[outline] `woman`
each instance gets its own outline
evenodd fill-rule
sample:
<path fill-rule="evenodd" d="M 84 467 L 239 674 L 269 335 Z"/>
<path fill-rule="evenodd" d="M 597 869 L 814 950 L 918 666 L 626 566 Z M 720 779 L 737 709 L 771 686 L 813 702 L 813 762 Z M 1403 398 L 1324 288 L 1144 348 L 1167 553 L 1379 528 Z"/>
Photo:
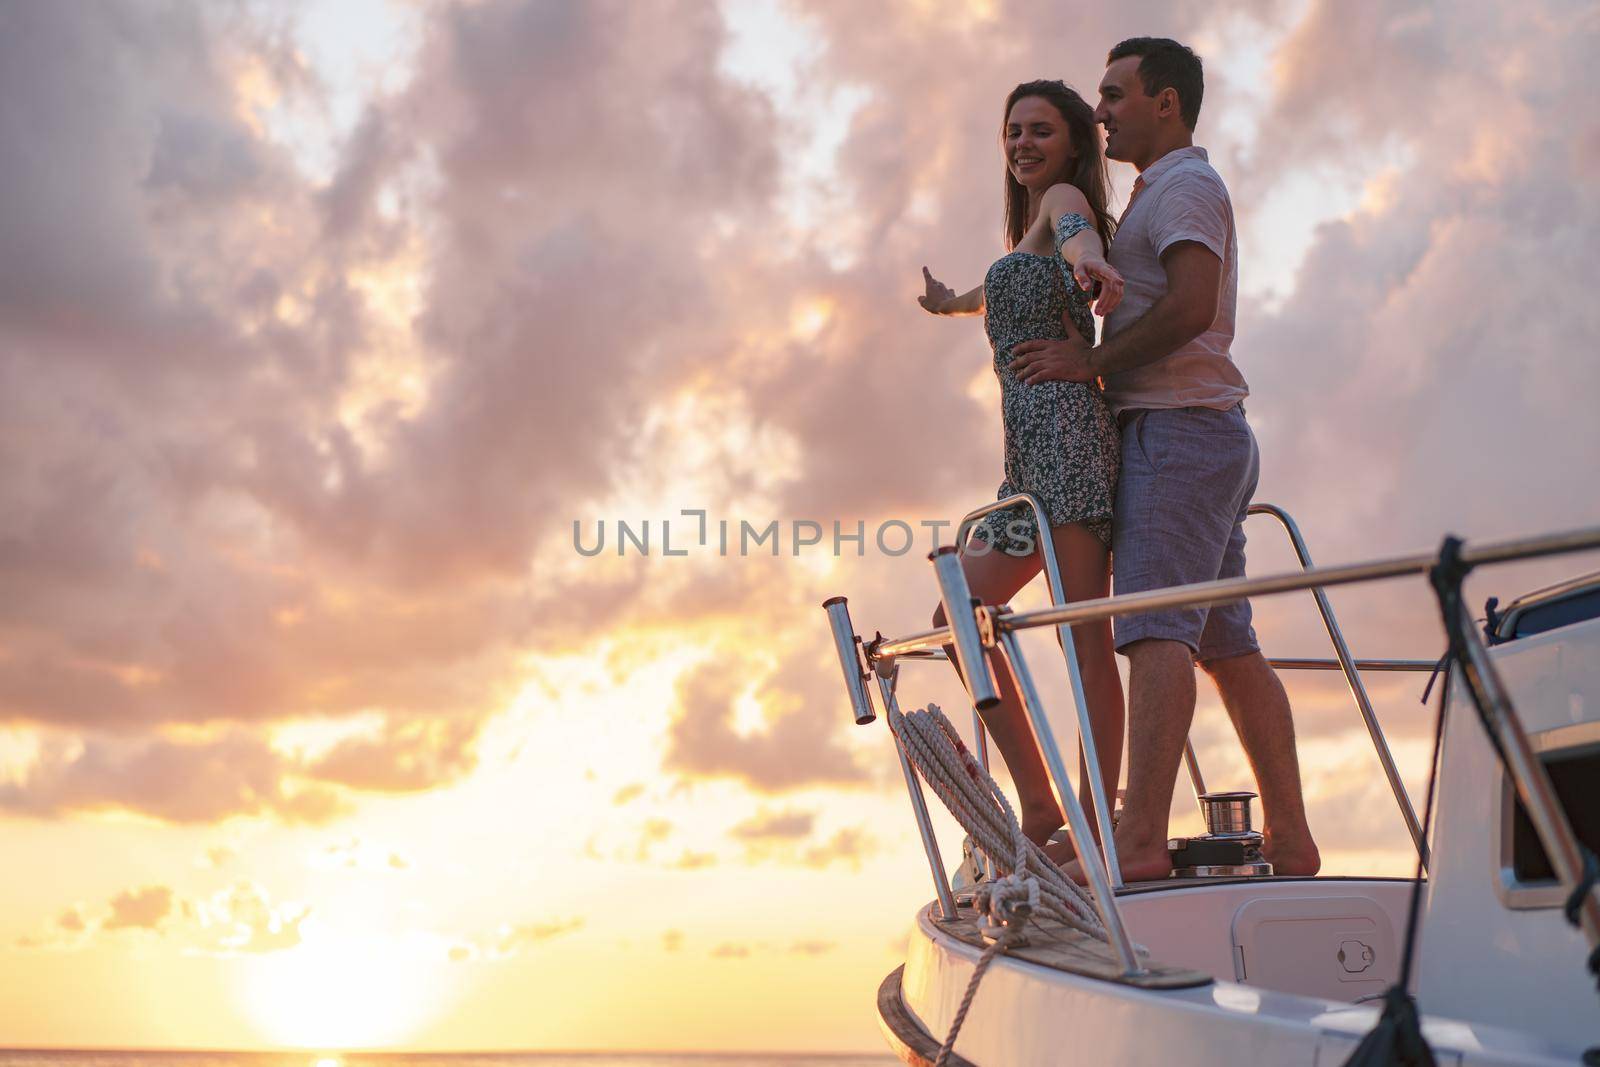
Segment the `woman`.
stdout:
<path fill-rule="evenodd" d="M 998 498 L 1029 491 L 1039 497 L 1046 512 L 1066 599 L 1079 600 L 1108 595 L 1113 494 L 1120 460 L 1120 440 L 1114 420 L 1096 385 L 1058 381 L 1022 382 L 1009 369 L 1014 345 L 1033 338 L 1095 340 L 1089 288 L 1099 287 L 1095 312 L 1107 315 L 1121 297 L 1123 279 L 1103 258 L 1114 225 L 1106 208 L 1108 180 L 1091 106 L 1061 81 L 1036 81 L 1017 86 L 1007 98 L 1001 134 L 1005 157 L 1005 254 L 991 266 L 982 285 L 959 297 L 925 270 L 926 293 L 918 302 L 934 315 L 983 315 L 1001 388 L 1005 444 L 1005 475 Z M 1006 604 L 1042 567 L 1031 508 L 1013 508 L 988 515 L 963 550 L 963 566 L 974 596 L 989 604 Z M 983 717 L 1017 785 L 1023 833 L 1043 845 L 1063 821 L 1008 670 L 996 670 L 1002 702 Z M 1123 693 L 1115 664 L 1110 621 L 1073 626 L 1073 636 L 1106 795 L 1114 797 L 1120 773 L 1124 716 Z M 1094 824 L 1086 776 L 1080 776 L 1082 801 Z M 1051 849 L 1058 861 L 1070 857 L 1070 849 Z M 934 614 L 934 626 L 946 624 L 942 607 Z"/>

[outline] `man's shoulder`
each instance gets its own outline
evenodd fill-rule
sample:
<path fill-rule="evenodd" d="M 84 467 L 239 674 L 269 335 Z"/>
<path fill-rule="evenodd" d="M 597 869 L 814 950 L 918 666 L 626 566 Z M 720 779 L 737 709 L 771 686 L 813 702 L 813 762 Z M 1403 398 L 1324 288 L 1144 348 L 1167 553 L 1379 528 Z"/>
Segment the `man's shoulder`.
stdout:
<path fill-rule="evenodd" d="M 1187 156 L 1175 162 L 1156 185 L 1156 189 L 1164 193 L 1179 190 L 1218 194 L 1225 199 L 1229 198 L 1227 186 L 1220 174 L 1207 159 L 1197 156 Z"/>

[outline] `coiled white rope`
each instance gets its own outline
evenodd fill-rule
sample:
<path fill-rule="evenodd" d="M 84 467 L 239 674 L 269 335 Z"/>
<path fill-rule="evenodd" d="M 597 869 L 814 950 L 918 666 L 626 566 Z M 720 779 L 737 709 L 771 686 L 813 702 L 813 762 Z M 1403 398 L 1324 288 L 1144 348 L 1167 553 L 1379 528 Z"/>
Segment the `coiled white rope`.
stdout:
<path fill-rule="evenodd" d="M 923 778 L 1005 876 L 979 886 L 980 912 L 1004 926 L 1015 903 L 1024 899 L 1034 911 L 1105 942 L 1107 936 L 1088 892 L 1070 880 L 1042 849 L 1025 837 L 1003 790 L 967 749 L 954 727 L 936 704 L 906 714 L 891 709 L 889 725 Z"/>
<path fill-rule="evenodd" d="M 1043 915 L 1099 940 L 1109 940 L 1088 893 L 1065 876 L 1044 851 L 1025 836 L 1003 791 L 965 746 L 952 724 L 936 704 L 906 714 L 890 708 L 889 726 L 922 777 L 1002 873 L 1002 878 L 980 884 L 973 893 L 979 928 L 992 942 L 982 954 L 934 1067 L 945 1066 L 981 980 L 993 958 L 1021 938 L 1021 927 L 1032 916 Z"/>

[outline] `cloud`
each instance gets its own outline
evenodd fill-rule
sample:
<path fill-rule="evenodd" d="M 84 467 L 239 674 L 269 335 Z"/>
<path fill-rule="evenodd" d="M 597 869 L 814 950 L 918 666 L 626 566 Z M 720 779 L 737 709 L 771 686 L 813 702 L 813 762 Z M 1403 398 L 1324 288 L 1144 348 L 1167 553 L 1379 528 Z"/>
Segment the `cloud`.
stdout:
<path fill-rule="evenodd" d="M 750 948 L 745 944 L 733 942 L 725 942 L 716 946 L 711 953 L 711 957 L 719 959 L 738 959 L 747 958 L 750 954 Z"/>
<path fill-rule="evenodd" d="M 807 866 L 822 868 L 837 862 L 858 870 L 865 858 L 877 849 L 877 840 L 860 827 L 847 827 L 839 830 L 826 843 L 807 850 L 804 854 L 803 861 Z"/>
<path fill-rule="evenodd" d="M 289 950 L 302 943 L 301 925 L 311 912 L 309 906 L 285 902 L 274 904 L 267 890 L 255 882 L 242 880 L 196 904 L 195 910 L 209 953 L 227 956 L 241 953 L 260 954 Z"/>
<path fill-rule="evenodd" d="M 280 750 L 253 728 L 233 727 L 211 736 L 139 737 L 92 733 L 77 740 L 50 738 L 16 780 L 0 783 L 0 810 L 41 818 L 81 812 L 124 810 L 179 824 L 211 823 L 238 816 L 270 816 L 289 824 L 324 825 L 350 811 L 349 791 L 390 793 L 415 792 L 447 785 L 469 774 L 476 765 L 477 722 L 458 719 L 385 719 L 374 735 L 351 735 L 315 757 Z M 208 850 L 204 862 L 218 867 L 229 858 L 226 850 Z"/>
<path fill-rule="evenodd" d="M 824 955 L 834 950 L 837 946 L 837 942 L 822 940 L 802 940 L 794 943 L 790 948 L 791 954 L 801 955 L 814 957 Z"/>
<path fill-rule="evenodd" d="M 334 869 L 360 870 L 370 872 L 387 873 L 409 869 L 412 865 L 410 860 L 402 854 L 357 836 L 353 836 L 344 840 L 328 844 L 311 854 L 308 859 L 312 867 L 325 870 Z"/>
<path fill-rule="evenodd" d="M 763 731 L 742 735 L 733 728 L 734 704 L 743 687 L 723 663 L 696 668 L 680 681 L 677 692 L 678 714 L 670 730 L 665 767 L 688 776 L 736 778 L 763 792 L 777 792 L 817 784 L 854 784 L 867 778 L 850 753 L 835 741 L 837 718 L 817 715 L 785 690 L 797 673 L 808 673 L 809 664 L 784 665 L 759 698 L 767 714 Z"/>
<path fill-rule="evenodd" d="M 685 849 L 678 858 L 668 865 L 674 869 L 685 870 L 697 870 L 715 865 L 717 861 L 716 854 L 708 852 L 700 852 L 689 849 Z"/>
<path fill-rule="evenodd" d="M 163 921 L 172 913 L 174 896 L 171 888 L 164 886 L 149 886 L 138 889 L 131 889 L 118 894 L 110 902 L 110 915 L 99 924 L 101 929 L 107 931 L 131 929 L 159 930 Z"/>
<path fill-rule="evenodd" d="M 313 115 L 327 103 L 283 26 L 176 2 L 156 12 L 132 6 L 19 11 L 0 49 L 0 87 L 39 106 L 0 130 L 20 151 L 1 191 L 0 226 L 11 252 L 0 282 L 0 630 L 0 719 L 75 732 L 100 763 L 204 759 L 200 746 L 153 740 L 170 723 L 261 723 L 378 711 L 388 723 L 381 738 L 348 741 L 295 774 L 372 792 L 421 791 L 471 773 L 481 724 L 508 700 L 534 628 L 528 573 L 546 571 L 535 550 L 629 474 L 617 458 L 655 406 L 744 344 L 750 319 L 722 282 L 749 275 L 747 231 L 769 219 L 783 170 L 769 102 L 726 78 L 718 62 L 727 34 L 714 7 L 668 13 L 621 3 L 559 16 L 513 2 L 427 11 L 413 81 L 392 97 L 373 97 L 343 142 L 329 184 L 307 175 L 264 117 L 263 99 Z M 337 793 L 255 781 L 248 796 L 155 797 L 153 787 L 93 781 L 101 766 L 63 757 L 41 766 L 4 798 L 7 808 L 49 815 L 117 805 L 182 822 L 264 811 L 311 822 L 333 816 Z M 630 603 L 634 574 L 597 616 Z M 257 745 L 247 763 L 262 771 L 273 758 Z M 59 59 L 47 65 L 30 42 L 46 42 Z M 648 182 L 625 162 L 652 159 Z M 144 750 L 99 735 L 142 736 Z M 639 84 L 652 85 L 650 108 L 638 107 Z"/>
<path fill-rule="evenodd" d="M 465 776 L 477 765 L 477 755 L 473 748 L 481 723 L 465 719 L 416 719 L 401 721 L 390 718 L 377 737 L 358 736 L 345 739 L 310 764 L 306 772 L 315 778 L 362 790 L 394 793 L 413 792 L 437 787 Z"/>
<path fill-rule="evenodd" d="M 619 806 L 625 805 L 642 796 L 645 791 L 645 786 L 641 783 L 630 783 L 618 789 L 613 797 L 613 804 Z"/>
<path fill-rule="evenodd" d="M 104 917 L 93 921 L 81 904 L 72 905 L 60 912 L 47 933 L 19 938 L 19 948 L 88 948 L 91 937 L 126 930 L 146 930 L 177 942 L 184 952 L 223 957 L 284 951 L 301 944 L 301 924 L 311 913 L 307 905 L 275 901 L 263 886 L 248 880 L 241 880 L 200 900 L 180 898 L 172 887 L 157 885 L 127 889 L 109 899 Z"/>
<path fill-rule="evenodd" d="M 89 918 L 83 905 L 76 902 L 61 911 L 50 925 L 40 932 L 20 935 L 12 942 L 16 947 L 24 949 L 47 949 L 67 950 L 82 947 L 95 929 L 96 923 Z"/>
<path fill-rule="evenodd" d="M 638 838 L 632 858 L 637 862 L 644 862 L 648 860 L 654 846 L 666 840 L 672 835 L 674 828 L 672 821 L 658 818 L 646 819 L 640 826 Z"/>
<path fill-rule="evenodd" d="M 385 738 L 331 755 L 316 772 L 356 788 L 415 791 L 471 771 L 465 743 L 502 700 L 522 591 L 457 572 L 443 593 L 407 592 L 371 538 L 391 521 L 364 510 L 388 478 L 415 485 L 412 475 L 374 470 L 408 402 L 385 385 L 409 374 L 411 322 L 376 279 L 403 277 L 414 235 L 407 224 L 372 210 L 381 187 L 393 193 L 398 144 L 414 143 L 379 107 L 351 139 L 332 187 L 319 190 L 261 119 L 261 95 L 315 113 L 323 103 L 282 20 L 174 3 L 73 9 L 44 6 L 9 13 L 0 49 L 0 92 L 33 105 L 0 117 L 0 132 L 18 151 L 0 181 L 0 225 L 9 253 L 0 272 L 0 427 L 0 720 L 81 732 L 81 752 L 54 756 L 4 792 L 5 808 L 45 816 L 116 806 L 183 823 L 265 811 L 293 821 L 326 821 L 340 808 L 334 792 L 271 782 L 282 764 L 261 742 L 177 743 L 153 737 L 163 724 L 318 717 L 378 709 L 395 717 Z M 214 772 L 214 758 L 237 764 L 243 782 L 234 789 Z"/>
<path fill-rule="evenodd" d="M 793 840 L 810 836 L 816 817 L 815 813 L 789 810 L 778 812 L 762 812 L 734 826 L 730 831 L 730 836 L 740 840 L 754 842 L 774 840 Z"/>
<path fill-rule="evenodd" d="M 502 926 L 493 941 L 493 954 L 502 957 L 514 955 L 523 949 L 544 943 L 557 938 L 567 936 L 585 927 L 587 920 L 581 916 L 568 919 L 545 922 Z"/>
<path fill-rule="evenodd" d="M 684 939 L 683 931 L 677 929 L 673 929 L 664 932 L 662 936 L 663 949 L 668 952 L 676 952 L 681 949 Z"/>
<path fill-rule="evenodd" d="M 226 844 L 207 847 L 201 856 L 195 861 L 198 866 L 214 869 L 220 869 L 238 857 L 240 851 L 235 846 Z"/>
<path fill-rule="evenodd" d="M 858 869 L 865 858 L 878 848 L 876 840 L 861 827 L 840 828 L 824 843 L 803 847 L 812 837 L 816 821 L 816 813 L 801 811 L 762 811 L 735 826 L 729 832 L 730 837 L 746 843 L 746 861 L 776 860 L 780 862 L 796 862 L 814 868 L 823 868 L 835 863 L 842 863 Z"/>
<path fill-rule="evenodd" d="M 346 804 L 338 795 L 321 786 L 285 784 L 295 766 L 261 740 L 237 729 L 213 740 L 132 739 L 92 737 L 75 746 L 58 742 L 46 747 L 20 780 L 0 785 L 0 809 L 41 819 L 68 813 L 123 809 L 182 824 L 215 822 L 232 816 L 270 814 L 290 823 L 324 823 L 341 813 Z"/>

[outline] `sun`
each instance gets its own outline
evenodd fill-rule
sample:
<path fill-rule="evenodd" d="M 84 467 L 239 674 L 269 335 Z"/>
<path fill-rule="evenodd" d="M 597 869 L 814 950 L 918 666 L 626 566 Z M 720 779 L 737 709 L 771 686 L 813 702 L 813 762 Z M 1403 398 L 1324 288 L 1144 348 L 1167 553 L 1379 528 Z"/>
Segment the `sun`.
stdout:
<path fill-rule="evenodd" d="M 240 972 L 238 992 L 245 1012 L 260 1034 L 275 1046 L 310 1050 L 377 1049 L 399 1046 L 436 1017 L 443 1006 L 439 968 L 394 941 L 380 936 L 329 935 L 288 950 L 246 961 Z"/>

